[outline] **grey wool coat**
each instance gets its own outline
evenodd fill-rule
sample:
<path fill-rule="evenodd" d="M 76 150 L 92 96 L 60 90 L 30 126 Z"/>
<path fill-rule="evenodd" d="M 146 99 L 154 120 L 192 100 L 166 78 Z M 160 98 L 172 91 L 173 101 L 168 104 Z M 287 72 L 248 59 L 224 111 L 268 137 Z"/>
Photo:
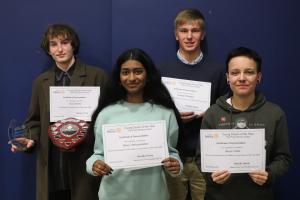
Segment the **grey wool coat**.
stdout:
<path fill-rule="evenodd" d="M 48 200 L 49 196 L 49 190 L 48 179 L 50 163 L 49 162 L 49 143 L 51 142 L 48 136 L 48 127 L 50 123 L 49 100 L 49 86 L 54 86 L 55 80 L 55 66 L 53 66 L 42 74 L 33 82 L 32 95 L 29 110 L 29 115 L 25 122 L 28 129 L 27 133 L 35 141 L 35 145 L 32 151 L 36 151 L 37 156 L 36 189 L 36 200 Z M 94 139 L 94 135 L 88 135 L 80 145 L 76 147 L 75 152 L 70 152 L 69 157 L 72 166 L 68 170 L 71 174 L 72 180 L 70 184 L 72 200 L 81 200 L 85 199 L 94 200 L 98 200 L 98 190 L 100 183 L 100 178 L 91 176 L 86 173 L 85 166 L 86 161 L 93 152 Z M 89 66 L 77 59 L 75 65 L 75 69 L 71 78 L 70 86 L 100 86 L 101 90 L 107 82 L 107 77 L 105 72 L 100 68 Z"/>

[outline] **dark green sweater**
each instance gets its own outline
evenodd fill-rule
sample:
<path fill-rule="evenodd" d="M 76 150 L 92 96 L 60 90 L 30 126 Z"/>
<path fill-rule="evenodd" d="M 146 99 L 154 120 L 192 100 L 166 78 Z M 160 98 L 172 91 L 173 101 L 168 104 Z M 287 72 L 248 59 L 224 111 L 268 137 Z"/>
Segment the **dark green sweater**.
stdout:
<path fill-rule="evenodd" d="M 226 129 L 241 128 L 237 122 L 243 122 L 246 128 L 255 129 L 261 128 L 265 129 L 266 151 L 266 170 L 268 173 L 268 180 L 262 187 L 253 182 L 249 175 L 245 173 L 239 174 L 231 174 L 230 178 L 223 184 L 217 184 L 212 181 L 210 173 L 204 173 L 207 184 L 206 200 L 213 200 L 268 200 L 273 199 L 272 189 L 272 185 L 276 179 L 285 173 L 288 169 L 292 159 L 289 148 L 287 123 L 285 115 L 279 106 L 267 101 L 266 100 L 262 93 L 257 92 L 255 102 L 245 111 L 236 110 L 230 105 L 226 101 L 231 95 L 226 95 L 219 98 L 216 103 L 208 109 L 203 119 L 201 129 Z M 201 165 L 199 156 L 197 162 L 199 169 Z"/>

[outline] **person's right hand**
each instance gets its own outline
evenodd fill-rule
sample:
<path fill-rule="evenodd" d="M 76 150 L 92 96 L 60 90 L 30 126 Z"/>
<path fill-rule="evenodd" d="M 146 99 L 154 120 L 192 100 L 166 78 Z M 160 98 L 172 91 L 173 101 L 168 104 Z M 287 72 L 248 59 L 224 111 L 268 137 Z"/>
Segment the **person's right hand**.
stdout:
<path fill-rule="evenodd" d="M 108 175 L 112 173 L 112 171 L 113 171 L 111 167 L 102 161 L 100 160 L 96 160 L 93 165 L 92 170 L 95 175 L 99 176 Z"/>
<path fill-rule="evenodd" d="M 217 171 L 212 173 L 211 176 L 212 180 L 216 183 L 221 184 L 225 183 L 227 181 L 231 174 L 226 170 L 221 170 L 223 171 Z"/>
<path fill-rule="evenodd" d="M 181 112 L 180 115 L 183 122 L 184 123 L 190 122 L 191 121 L 197 117 L 199 115 L 197 115 L 193 112 Z"/>
<path fill-rule="evenodd" d="M 34 140 L 29 139 L 23 137 L 17 138 L 14 140 L 26 146 L 26 149 L 28 149 L 34 146 L 35 143 Z M 15 145 L 11 142 L 8 143 L 11 144 L 11 152 L 16 153 L 14 152 L 24 151 L 24 149 L 21 150 Z"/>
<path fill-rule="evenodd" d="M 162 161 L 163 165 L 168 172 L 174 175 L 175 175 L 179 174 L 180 170 L 180 164 L 178 160 L 174 158 L 170 157 L 167 158 Z"/>

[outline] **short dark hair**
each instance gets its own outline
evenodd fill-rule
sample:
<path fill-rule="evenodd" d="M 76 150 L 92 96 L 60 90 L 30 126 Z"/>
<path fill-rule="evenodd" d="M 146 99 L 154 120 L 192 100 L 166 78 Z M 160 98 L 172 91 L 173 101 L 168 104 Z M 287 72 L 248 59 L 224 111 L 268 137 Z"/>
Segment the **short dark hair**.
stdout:
<path fill-rule="evenodd" d="M 249 48 L 245 47 L 240 47 L 233 49 L 228 55 L 226 61 L 226 72 L 228 72 L 229 65 L 228 67 L 228 65 L 231 59 L 234 59 L 232 58 L 243 56 L 253 60 L 254 61 L 255 61 L 257 68 L 257 72 L 261 72 L 261 68 L 262 60 L 258 53 L 255 51 Z"/>
<path fill-rule="evenodd" d="M 74 29 L 68 25 L 64 24 L 52 24 L 48 26 L 42 37 L 41 46 L 41 47 L 45 52 L 47 55 L 49 51 L 49 42 L 51 38 L 55 37 L 62 36 L 71 41 L 71 44 L 74 50 L 74 55 L 77 55 L 79 51 L 80 43 L 79 37 L 78 36 Z"/>

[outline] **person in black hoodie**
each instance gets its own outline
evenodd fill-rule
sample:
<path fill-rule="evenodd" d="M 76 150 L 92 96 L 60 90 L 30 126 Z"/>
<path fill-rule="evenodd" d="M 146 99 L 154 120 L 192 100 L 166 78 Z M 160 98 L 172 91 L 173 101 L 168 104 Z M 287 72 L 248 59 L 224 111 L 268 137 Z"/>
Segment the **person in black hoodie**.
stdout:
<path fill-rule="evenodd" d="M 255 200 L 266 200 L 273 199 L 272 185 L 276 179 L 285 173 L 288 169 L 292 159 L 289 148 L 287 123 L 285 115 L 281 108 L 273 103 L 267 101 L 264 95 L 255 88 L 260 82 L 262 77 L 261 68 L 261 57 L 254 51 L 244 47 L 240 47 L 231 51 L 228 56 L 226 62 L 227 66 L 226 73 L 227 81 L 232 91 L 226 95 L 219 98 L 214 105 L 209 108 L 206 112 L 203 119 L 201 129 L 232 129 L 236 128 L 265 129 L 266 153 L 266 165 L 265 170 L 252 172 L 248 174 L 244 173 L 232 174 L 227 170 L 223 170 L 210 173 L 203 173 L 207 184 L 206 200 Z M 198 153 L 197 164 L 200 169 L 200 154 Z"/>

